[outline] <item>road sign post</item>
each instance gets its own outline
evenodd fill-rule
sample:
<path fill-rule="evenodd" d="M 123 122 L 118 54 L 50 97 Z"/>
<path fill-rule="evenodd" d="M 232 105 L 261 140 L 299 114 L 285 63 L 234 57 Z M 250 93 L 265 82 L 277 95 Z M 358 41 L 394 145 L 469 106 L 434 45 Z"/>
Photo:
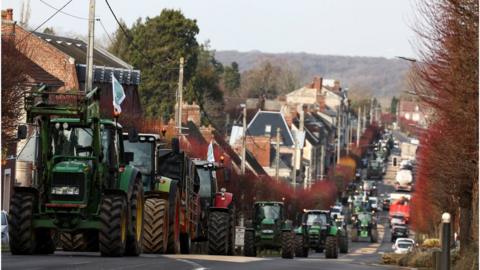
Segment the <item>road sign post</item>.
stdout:
<path fill-rule="evenodd" d="M 449 213 L 446 212 L 442 214 L 442 225 L 441 246 L 441 258 L 440 269 L 443 270 L 450 270 L 450 244 L 451 222 L 451 217 Z"/>

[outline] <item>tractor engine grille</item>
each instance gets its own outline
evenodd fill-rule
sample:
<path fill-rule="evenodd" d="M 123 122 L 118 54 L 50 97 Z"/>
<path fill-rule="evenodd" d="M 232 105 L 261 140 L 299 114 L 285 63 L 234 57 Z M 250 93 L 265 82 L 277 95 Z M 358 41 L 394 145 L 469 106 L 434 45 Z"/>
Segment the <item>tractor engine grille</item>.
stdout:
<path fill-rule="evenodd" d="M 85 177 L 83 173 L 72 173 L 54 172 L 51 184 L 50 196 L 51 200 L 60 201 L 82 201 L 84 197 L 85 193 Z"/>

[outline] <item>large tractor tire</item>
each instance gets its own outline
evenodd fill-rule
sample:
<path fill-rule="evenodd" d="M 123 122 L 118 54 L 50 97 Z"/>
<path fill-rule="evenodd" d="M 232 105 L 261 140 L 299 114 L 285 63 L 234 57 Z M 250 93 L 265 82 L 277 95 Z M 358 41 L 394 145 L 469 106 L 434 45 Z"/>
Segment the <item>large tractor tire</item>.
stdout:
<path fill-rule="evenodd" d="M 371 229 L 371 243 L 377 243 L 378 241 L 378 233 L 377 229 Z"/>
<path fill-rule="evenodd" d="M 129 230 L 127 234 L 127 239 L 126 250 L 125 254 L 129 256 L 138 256 L 142 253 L 143 239 L 143 235 L 144 205 L 144 201 L 143 184 L 141 178 L 137 177 L 134 184 L 130 200 L 130 209 Z"/>
<path fill-rule="evenodd" d="M 126 198 L 121 194 L 112 194 L 110 195 L 106 195 L 102 201 L 100 209 L 100 215 L 101 227 L 99 233 L 99 248 L 102 256 L 116 257 L 123 256 L 125 253 L 127 239 L 128 223 L 128 212 Z"/>
<path fill-rule="evenodd" d="M 281 257 L 287 259 L 292 259 L 294 256 L 294 251 L 295 247 L 294 240 L 294 233 L 290 231 L 286 231 L 282 232 L 282 246 Z"/>
<path fill-rule="evenodd" d="M 213 255 L 228 255 L 230 242 L 229 241 L 230 227 L 229 229 L 230 218 L 228 212 L 213 211 L 209 214 L 208 227 L 208 254 Z"/>
<path fill-rule="evenodd" d="M 11 199 L 9 222 L 9 241 L 11 253 L 14 255 L 29 255 L 34 253 L 36 246 L 33 224 L 34 199 L 34 195 L 26 192 L 16 192 Z"/>
<path fill-rule="evenodd" d="M 351 231 L 351 241 L 353 242 L 357 242 L 358 240 L 358 230 L 354 228 Z"/>
<path fill-rule="evenodd" d="M 308 243 L 307 243 L 306 239 L 303 235 L 299 234 L 298 234 L 296 235 L 295 236 L 295 256 L 298 257 L 308 257 L 309 251 Z"/>
<path fill-rule="evenodd" d="M 245 231 L 244 240 L 244 255 L 248 257 L 256 257 L 257 253 L 256 251 L 255 240 L 255 232 L 252 230 L 247 230 Z"/>
<path fill-rule="evenodd" d="M 338 242 L 337 237 L 333 236 L 327 236 L 325 244 L 325 258 L 329 259 L 332 258 L 338 258 Z"/>
<path fill-rule="evenodd" d="M 229 240 L 228 255 L 234 255 L 235 253 L 235 238 L 236 234 L 235 229 L 235 210 L 233 209 L 232 208 L 229 212 Z"/>
<path fill-rule="evenodd" d="M 169 217 L 168 234 L 167 249 L 167 253 L 172 254 L 179 254 L 180 252 L 180 199 L 180 195 L 177 190 L 174 201 L 169 207 L 173 207 L 173 215 L 170 219 Z"/>
<path fill-rule="evenodd" d="M 187 233 L 181 233 L 180 236 L 180 250 L 181 254 L 190 254 L 191 248 L 191 238 L 189 234 Z"/>
<path fill-rule="evenodd" d="M 149 198 L 145 200 L 144 219 L 143 251 L 146 253 L 155 253 L 160 254 L 165 253 L 167 249 L 168 233 L 168 212 L 167 214 L 168 205 L 167 201 L 163 199 L 155 198 Z"/>
<path fill-rule="evenodd" d="M 342 232 L 339 236 L 338 243 L 339 241 L 339 247 L 340 253 L 348 253 L 348 236 L 347 232 Z"/>

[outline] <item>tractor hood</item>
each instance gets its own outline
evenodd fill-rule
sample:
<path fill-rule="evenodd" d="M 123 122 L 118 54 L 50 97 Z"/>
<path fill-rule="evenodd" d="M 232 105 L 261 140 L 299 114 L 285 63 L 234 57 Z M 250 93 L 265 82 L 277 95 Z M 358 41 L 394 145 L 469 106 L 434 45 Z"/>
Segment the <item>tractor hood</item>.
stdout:
<path fill-rule="evenodd" d="M 261 225 L 261 226 L 270 225 L 275 225 L 275 223 L 274 219 L 270 219 L 266 218 L 262 220 Z"/>
<path fill-rule="evenodd" d="M 54 172 L 71 173 L 82 173 L 88 171 L 90 168 L 89 164 L 88 166 L 88 161 L 62 161 L 64 162 L 60 162 L 55 165 L 53 170 Z"/>

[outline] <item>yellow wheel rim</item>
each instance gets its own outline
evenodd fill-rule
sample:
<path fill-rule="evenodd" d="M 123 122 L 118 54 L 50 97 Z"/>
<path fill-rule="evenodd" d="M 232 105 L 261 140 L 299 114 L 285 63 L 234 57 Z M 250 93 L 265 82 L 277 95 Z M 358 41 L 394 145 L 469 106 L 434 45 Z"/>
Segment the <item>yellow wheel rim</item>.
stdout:
<path fill-rule="evenodd" d="M 125 242 L 126 238 L 126 233 L 127 231 L 126 226 L 127 228 L 126 224 L 126 220 L 125 213 L 122 213 L 121 218 L 121 238 L 122 242 Z"/>
<path fill-rule="evenodd" d="M 143 216 L 143 204 L 142 200 L 140 196 L 137 196 L 136 215 L 136 237 L 137 241 L 140 241 L 141 237 Z"/>

